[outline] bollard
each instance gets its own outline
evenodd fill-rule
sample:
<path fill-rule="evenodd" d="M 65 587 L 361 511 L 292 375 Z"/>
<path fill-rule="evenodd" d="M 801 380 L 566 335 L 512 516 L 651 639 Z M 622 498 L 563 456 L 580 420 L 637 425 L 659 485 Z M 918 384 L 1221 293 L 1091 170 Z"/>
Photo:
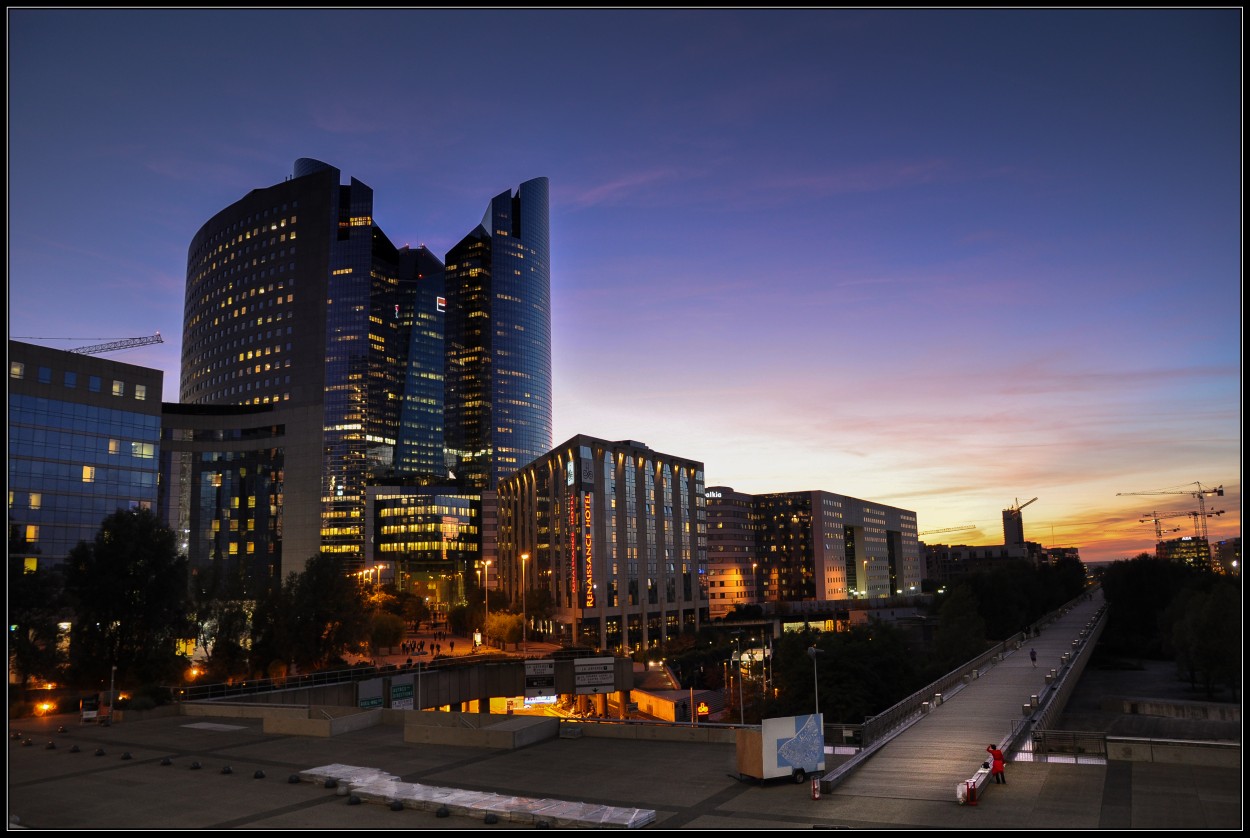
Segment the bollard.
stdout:
<path fill-rule="evenodd" d="M 979 670 L 975 669 L 974 668 L 971 672 L 971 676 L 974 680 L 979 678 Z"/>
<path fill-rule="evenodd" d="M 1027 717 L 1031 715 L 1033 709 L 1032 705 L 1028 704 L 1024 704 L 1022 707 L 1022 716 Z"/>
<path fill-rule="evenodd" d="M 1031 705 L 1036 708 L 1040 705 L 1040 700 L 1038 695 L 1031 695 L 1030 698 Z"/>
<path fill-rule="evenodd" d="M 811 786 L 812 790 L 811 792 L 813 800 L 820 800 L 820 777 L 813 777 Z"/>
<path fill-rule="evenodd" d="M 931 706 L 929 701 L 924 701 L 922 704 L 922 714 L 928 714 L 930 711 L 930 706 Z"/>
<path fill-rule="evenodd" d="M 935 707 L 941 705 L 943 701 L 943 697 L 942 693 L 936 693 L 933 702 Z"/>

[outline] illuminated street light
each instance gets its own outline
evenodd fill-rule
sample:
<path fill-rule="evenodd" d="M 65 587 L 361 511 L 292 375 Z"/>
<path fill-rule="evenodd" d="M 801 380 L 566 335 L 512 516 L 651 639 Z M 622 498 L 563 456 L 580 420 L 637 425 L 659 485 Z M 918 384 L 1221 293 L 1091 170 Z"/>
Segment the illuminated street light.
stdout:
<path fill-rule="evenodd" d="M 488 622 L 489 616 L 489 568 L 491 564 L 491 560 L 487 559 L 482 562 L 484 569 L 485 578 L 484 589 L 485 613 L 485 622 Z M 488 632 L 486 637 L 489 637 Z"/>
<path fill-rule="evenodd" d="M 527 622 L 526 607 L 525 603 L 526 599 L 526 564 L 529 557 L 528 553 L 521 553 L 522 569 L 522 576 L 521 580 L 522 592 L 523 641 L 523 655 L 527 655 Z"/>

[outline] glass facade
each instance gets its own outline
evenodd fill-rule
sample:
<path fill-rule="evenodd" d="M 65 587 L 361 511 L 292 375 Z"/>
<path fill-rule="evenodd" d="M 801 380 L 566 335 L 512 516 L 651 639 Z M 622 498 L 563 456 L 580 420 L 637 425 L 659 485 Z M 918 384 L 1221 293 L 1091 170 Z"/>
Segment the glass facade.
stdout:
<path fill-rule="evenodd" d="M 469 589 L 480 591 L 484 582 L 479 576 L 482 517 L 481 495 L 461 492 L 447 487 L 373 486 L 369 490 L 368 542 L 373 545 L 373 561 L 387 567 L 383 577 L 393 579 L 398 589 L 422 597 L 434 613 L 445 614 L 448 608 L 466 602 Z"/>
<path fill-rule="evenodd" d="M 156 509 L 160 442 L 160 400 L 162 372 L 69 352 L 10 341 L 8 476 L 10 550 L 21 553 L 28 571 L 61 563 L 79 542 L 93 540 L 104 518 L 120 509 Z M 89 378 L 109 382 L 109 387 L 92 390 L 78 385 Z"/>
<path fill-rule="evenodd" d="M 579 435 L 500 483 L 498 569 L 501 586 L 516 600 L 522 588 L 548 591 L 555 613 L 550 623 L 533 627 L 566 642 L 580 642 L 617 652 L 659 647 L 666 639 L 694 630 L 709 618 L 705 580 L 707 541 L 702 464 L 661 454 L 633 441 L 610 442 Z"/>
<path fill-rule="evenodd" d="M 285 503 L 299 505 L 286 519 L 317 523 L 287 532 L 286 545 L 297 545 L 288 569 L 298 569 L 316 551 L 338 553 L 354 565 L 365 559 L 365 489 L 373 480 L 398 473 L 442 472 L 441 403 L 442 373 L 440 263 L 426 252 L 395 248 L 373 220 L 373 189 L 354 178 L 342 185 L 339 169 L 305 157 L 295 163 L 292 177 L 274 186 L 255 190 L 202 225 L 188 251 L 181 389 L 181 402 L 196 405 L 267 405 L 311 411 L 285 427 L 289 444 L 318 458 L 317 469 L 287 467 Z"/>
<path fill-rule="evenodd" d="M 271 407 L 206 407 L 171 404 L 164 406 L 162 424 L 161 476 L 159 508 L 168 526 L 179 535 L 180 550 L 188 556 L 193 574 L 203 574 L 215 567 L 225 575 L 242 580 L 253 592 L 281 578 L 284 496 L 285 426 L 275 421 Z"/>
<path fill-rule="evenodd" d="M 436 476 L 441 480 L 445 475 L 443 426 L 444 384 L 444 316 L 445 306 L 443 264 L 424 247 L 410 249 L 405 247 L 399 250 L 400 280 L 403 291 L 401 305 L 404 309 L 403 318 L 407 325 L 408 356 L 394 472 L 402 476 Z"/>
<path fill-rule="evenodd" d="M 446 334 L 445 431 L 448 464 L 458 477 L 478 489 L 493 490 L 500 480 L 551 449 L 552 413 L 548 179 L 538 178 L 522 183 L 516 193 L 508 191 L 493 198 L 480 225 L 447 253 L 445 272 L 447 307 Z"/>

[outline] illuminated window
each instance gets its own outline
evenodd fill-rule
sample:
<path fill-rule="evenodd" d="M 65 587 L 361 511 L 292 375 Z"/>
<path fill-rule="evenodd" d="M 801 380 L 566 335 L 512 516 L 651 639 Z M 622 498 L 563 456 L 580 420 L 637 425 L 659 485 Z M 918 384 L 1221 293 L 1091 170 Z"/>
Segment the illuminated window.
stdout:
<path fill-rule="evenodd" d="M 24 372 L 25 366 L 23 362 L 13 361 L 10 364 L 10 377 L 16 379 L 20 380 L 24 378 Z"/>
<path fill-rule="evenodd" d="M 137 384 L 135 387 L 135 396 L 134 396 L 136 400 L 146 400 L 146 385 Z"/>
<path fill-rule="evenodd" d="M 112 395 L 119 397 L 125 396 L 125 385 L 123 381 L 117 380 L 113 380 L 112 385 Z"/>
<path fill-rule="evenodd" d="M 110 439 L 108 445 L 108 451 L 110 455 L 116 455 L 120 453 L 120 441 L 116 439 Z"/>
<path fill-rule="evenodd" d="M 38 541 L 39 537 L 39 525 L 27 525 L 25 529 L 25 537 L 28 544 L 32 544 Z"/>
<path fill-rule="evenodd" d="M 41 493 L 32 492 L 29 496 L 29 508 L 32 510 L 39 510 L 41 507 Z"/>
<path fill-rule="evenodd" d="M 82 468 L 82 482 L 87 483 L 93 483 L 95 480 L 95 476 L 96 470 L 94 466 L 84 465 Z"/>

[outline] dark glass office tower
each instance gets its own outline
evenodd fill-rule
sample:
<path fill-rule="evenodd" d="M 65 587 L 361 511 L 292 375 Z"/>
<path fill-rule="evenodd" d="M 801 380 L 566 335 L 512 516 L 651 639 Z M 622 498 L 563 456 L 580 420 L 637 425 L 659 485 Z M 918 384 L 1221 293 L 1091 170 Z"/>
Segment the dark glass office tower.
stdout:
<path fill-rule="evenodd" d="M 317 160 L 297 159 L 292 177 L 272 187 L 255 189 L 202 225 L 189 247 L 180 400 L 195 405 L 272 405 L 280 414 L 273 421 L 285 426 L 288 448 L 311 453 L 288 461 L 284 501 L 284 570 L 298 570 L 317 551 L 339 553 L 356 562 L 364 558 L 365 488 L 373 478 L 394 471 L 416 301 L 410 298 L 419 284 L 399 280 L 405 260 L 373 220 L 373 189 L 354 178 L 342 185 L 339 170 Z"/>
<path fill-rule="evenodd" d="M 405 247 L 399 250 L 399 275 L 404 308 L 402 317 L 407 325 L 408 358 L 400 421 L 400 430 L 395 458 L 396 476 L 440 481 L 448 477 L 444 457 L 443 424 L 444 384 L 444 328 L 443 319 L 445 307 L 443 264 L 425 246 L 412 249 Z"/>
<path fill-rule="evenodd" d="M 538 177 L 493 198 L 480 225 L 450 251 L 445 259 L 446 321 L 445 440 L 449 468 L 462 480 L 479 490 L 494 491 L 499 481 L 548 451 L 552 445 L 552 413 L 548 180 Z"/>

